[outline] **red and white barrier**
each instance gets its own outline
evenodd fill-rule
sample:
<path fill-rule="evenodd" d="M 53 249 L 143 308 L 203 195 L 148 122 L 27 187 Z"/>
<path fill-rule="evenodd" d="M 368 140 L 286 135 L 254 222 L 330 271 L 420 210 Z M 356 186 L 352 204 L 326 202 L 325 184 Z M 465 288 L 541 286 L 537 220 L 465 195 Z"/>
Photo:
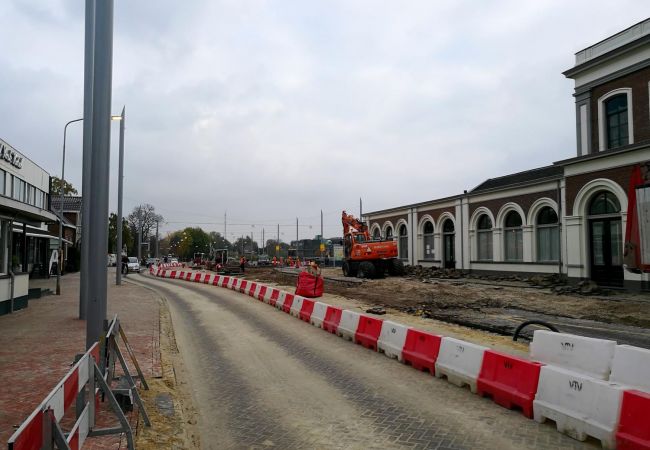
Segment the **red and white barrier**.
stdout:
<path fill-rule="evenodd" d="M 538 389 L 533 405 L 535 421 L 542 423 L 548 418 L 554 421 L 559 432 L 563 432 L 576 439 L 582 441 L 586 440 L 587 436 L 591 436 L 601 441 L 603 448 L 615 449 L 615 436 L 623 391 L 618 385 L 559 367 L 547 365 L 541 368 Z"/>
<path fill-rule="evenodd" d="M 357 328 L 354 338 L 355 343 L 356 343 L 372 350 L 377 351 L 377 343 L 381 332 L 383 320 L 362 314 L 359 317 Z"/>
<path fill-rule="evenodd" d="M 359 324 L 360 314 L 352 311 L 347 310 L 343 310 L 340 319 L 336 332 L 339 336 L 349 340 L 354 340 L 357 329 Z"/>
<path fill-rule="evenodd" d="M 519 407 L 526 417 L 533 419 L 533 403 L 537 390 L 542 364 L 530 361 L 500 352 L 487 350 L 484 354 L 480 373 L 477 382 L 477 390 L 480 397 L 489 394 L 496 403 L 510 410 L 515 406 Z"/>
<path fill-rule="evenodd" d="M 302 308 L 303 302 L 304 297 L 298 295 L 294 295 L 294 298 L 290 308 L 290 314 L 296 317 L 300 317 L 300 312 Z"/>
<path fill-rule="evenodd" d="M 435 367 L 435 375 L 439 378 L 445 375 L 448 381 L 460 387 L 468 385 L 472 393 L 477 393 L 477 381 L 483 360 L 483 355 L 487 348 L 479 345 L 448 337 L 443 337 Z"/>
<path fill-rule="evenodd" d="M 403 358 L 402 356 L 407 333 L 410 328 L 406 326 L 392 321 L 384 321 L 381 329 L 381 333 L 377 342 L 378 350 L 387 356 L 402 362 Z"/>
<path fill-rule="evenodd" d="M 442 336 L 437 335 L 424 331 L 411 328 L 407 331 L 407 335 L 402 353 L 404 363 L 409 364 L 415 369 L 423 371 L 428 371 L 431 375 L 435 375 L 435 364 L 437 360 L 442 339 Z"/>
<path fill-rule="evenodd" d="M 542 363 L 561 367 L 578 372 L 603 380 L 607 380 L 610 374 L 611 368 L 616 346 L 615 341 L 586 337 L 563 333 L 559 333 L 543 330 L 534 330 L 533 340 L 530 346 L 530 358 Z"/>
<path fill-rule="evenodd" d="M 311 318 L 316 302 L 311 299 L 304 298 L 302 302 L 302 306 L 299 315 L 300 319 L 306 322 L 311 323 Z"/>
<path fill-rule="evenodd" d="M 518 406 L 526 416 L 541 422 L 548 418 L 555 421 L 559 430 L 581 440 L 590 435 L 601 440 L 606 448 L 612 448 L 617 440 L 620 449 L 650 449 L 650 392 L 650 375 L 650 350 L 624 345 L 616 347 L 614 341 L 536 330 L 530 348 L 531 361 L 491 350 L 485 347 L 449 337 L 444 337 L 313 300 L 258 283 L 227 276 L 200 277 L 184 271 L 166 271 L 159 268 L 150 272 L 158 276 L 195 281 L 240 291 L 335 334 L 395 358 L 420 370 L 425 370 L 439 377 L 446 376 L 449 382 L 461 386 L 468 384 L 472 392 L 490 395 L 497 404 L 506 407 Z"/>
<path fill-rule="evenodd" d="M 8 446 L 10 450 L 41 448 L 44 440 L 43 427 L 50 418 L 50 413 L 56 422 L 60 421 L 71 406 L 75 401 L 77 396 L 85 387 L 93 373 L 91 369 L 99 358 L 99 344 L 95 343 L 79 360 L 28 418 L 21 425 L 9 439 Z M 72 448 L 81 448 L 89 432 L 88 416 L 81 416 L 68 437 L 68 444 L 72 441 L 77 446 Z"/>
<path fill-rule="evenodd" d="M 617 448 L 620 450 L 650 450 L 650 393 L 631 390 L 623 393 L 620 417 L 620 421 L 616 435 Z"/>
<path fill-rule="evenodd" d="M 312 325 L 321 328 L 323 323 L 328 306 L 327 304 L 320 302 L 315 302 L 313 308 L 310 319 Z"/>

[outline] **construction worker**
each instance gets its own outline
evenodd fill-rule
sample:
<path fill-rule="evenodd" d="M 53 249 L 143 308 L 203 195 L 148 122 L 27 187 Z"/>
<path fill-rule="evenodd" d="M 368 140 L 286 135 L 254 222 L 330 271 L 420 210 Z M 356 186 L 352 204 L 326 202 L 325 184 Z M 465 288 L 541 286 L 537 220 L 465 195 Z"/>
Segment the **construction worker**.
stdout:
<path fill-rule="evenodd" d="M 243 274 L 245 272 L 246 258 L 243 256 L 241 256 L 240 261 L 240 267 Z"/>
<path fill-rule="evenodd" d="M 277 264 L 277 258 L 275 255 L 272 260 L 272 264 L 274 268 Z"/>

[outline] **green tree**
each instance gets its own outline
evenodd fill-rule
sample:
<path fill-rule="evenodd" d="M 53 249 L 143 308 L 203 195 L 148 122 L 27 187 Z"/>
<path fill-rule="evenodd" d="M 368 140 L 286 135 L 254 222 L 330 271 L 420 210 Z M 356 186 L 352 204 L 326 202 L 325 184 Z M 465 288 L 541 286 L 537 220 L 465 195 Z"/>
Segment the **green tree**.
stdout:
<path fill-rule="evenodd" d="M 61 179 L 55 176 L 51 176 L 51 193 L 53 194 L 60 195 L 61 183 Z M 78 195 L 78 191 L 72 184 L 67 181 L 64 181 L 63 188 L 63 195 Z"/>
<path fill-rule="evenodd" d="M 117 250 L 117 216 L 115 213 L 111 213 L 109 217 L 108 251 L 112 253 L 116 253 L 119 258 L 119 253 Z M 127 255 L 133 254 L 134 248 L 133 236 L 127 220 L 122 220 L 122 238 L 123 244 L 127 249 Z"/>
<path fill-rule="evenodd" d="M 278 259 L 280 256 L 284 257 L 288 254 L 289 244 L 281 242 L 279 244 L 280 249 L 276 251 L 276 246 L 278 245 L 278 241 L 275 239 L 270 239 L 266 241 L 264 249 L 265 253 L 270 257 L 276 256 Z"/>

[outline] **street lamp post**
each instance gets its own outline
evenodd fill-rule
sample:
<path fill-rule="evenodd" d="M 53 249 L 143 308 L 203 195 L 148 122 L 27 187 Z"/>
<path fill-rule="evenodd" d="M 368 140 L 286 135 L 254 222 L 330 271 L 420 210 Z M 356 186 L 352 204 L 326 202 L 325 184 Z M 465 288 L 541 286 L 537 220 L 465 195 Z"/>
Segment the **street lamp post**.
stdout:
<path fill-rule="evenodd" d="M 116 223 L 117 243 L 117 257 L 118 261 L 116 264 L 116 285 L 121 285 L 122 257 L 122 251 L 123 241 L 122 243 L 123 213 L 122 207 L 123 203 L 123 190 L 124 148 L 125 113 L 125 108 L 124 106 L 120 116 L 114 116 L 110 119 L 120 121 L 119 152 L 119 163 L 118 186 L 118 211 Z"/>
<path fill-rule="evenodd" d="M 65 158 L 66 144 L 67 128 L 70 124 L 84 120 L 82 118 L 68 121 L 64 127 L 64 130 L 62 160 L 62 167 L 61 180 L 59 192 L 60 196 L 59 221 L 59 258 L 60 262 L 57 262 L 57 272 L 56 295 L 61 295 L 60 283 L 61 271 L 61 266 L 63 262 L 63 211 L 65 172 Z"/>

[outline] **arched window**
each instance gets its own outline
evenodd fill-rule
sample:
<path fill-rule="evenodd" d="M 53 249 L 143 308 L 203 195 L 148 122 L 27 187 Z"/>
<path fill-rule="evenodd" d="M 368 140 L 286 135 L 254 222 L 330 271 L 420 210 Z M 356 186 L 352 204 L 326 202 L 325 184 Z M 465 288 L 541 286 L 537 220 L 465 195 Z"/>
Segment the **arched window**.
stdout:
<path fill-rule="evenodd" d="M 399 249 L 399 258 L 404 259 L 408 259 L 408 233 L 406 225 L 402 224 L 399 228 L 399 243 L 398 241 Z"/>
<path fill-rule="evenodd" d="M 523 238 L 522 221 L 521 217 L 517 211 L 511 211 L 505 216 L 504 227 L 504 234 L 505 256 L 505 261 L 523 261 Z"/>
<path fill-rule="evenodd" d="M 373 239 L 377 240 L 381 239 L 381 232 L 379 228 L 377 227 L 375 227 L 373 233 Z"/>
<path fill-rule="evenodd" d="M 540 262 L 559 261 L 559 230 L 558 217 L 553 208 L 546 206 L 539 211 L 536 220 L 537 259 Z"/>
<path fill-rule="evenodd" d="M 613 193 L 606 191 L 602 191 L 594 196 L 591 202 L 589 209 L 589 215 L 592 216 L 597 215 L 616 214 L 620 212 L 620 204 L 617 198 Z"/>
<path fill-rule="evenodd" d="M 605 103 L 604 107 L 605 111 L 605 131 L 606 135 L 607 149 L 611 149 L 629 144 L 628 113 L 628 101 L 626 93 L 622 93 L 609 98 Z"/>
<path fill-rule="evenodd" d="M 492 224 L 491 220 L 487 214 L 482 214 L 478 220 L 477 227 L 477 237 L 478 259 L 481 260 L 492 260 L 493 256 L 492 239 Z"/>
<path fill-rule="evenodd" d="M 423 228 L 423 251 L 424 259 L 434 259 L 434 229 L 432 221 L 425 221 Z"/>
<path fill-rule="evenodd" d="M 386 239 L 392 239 L 393 235 L 393 231 L 391 226 L 388 226 L 386 229 Z"/>

